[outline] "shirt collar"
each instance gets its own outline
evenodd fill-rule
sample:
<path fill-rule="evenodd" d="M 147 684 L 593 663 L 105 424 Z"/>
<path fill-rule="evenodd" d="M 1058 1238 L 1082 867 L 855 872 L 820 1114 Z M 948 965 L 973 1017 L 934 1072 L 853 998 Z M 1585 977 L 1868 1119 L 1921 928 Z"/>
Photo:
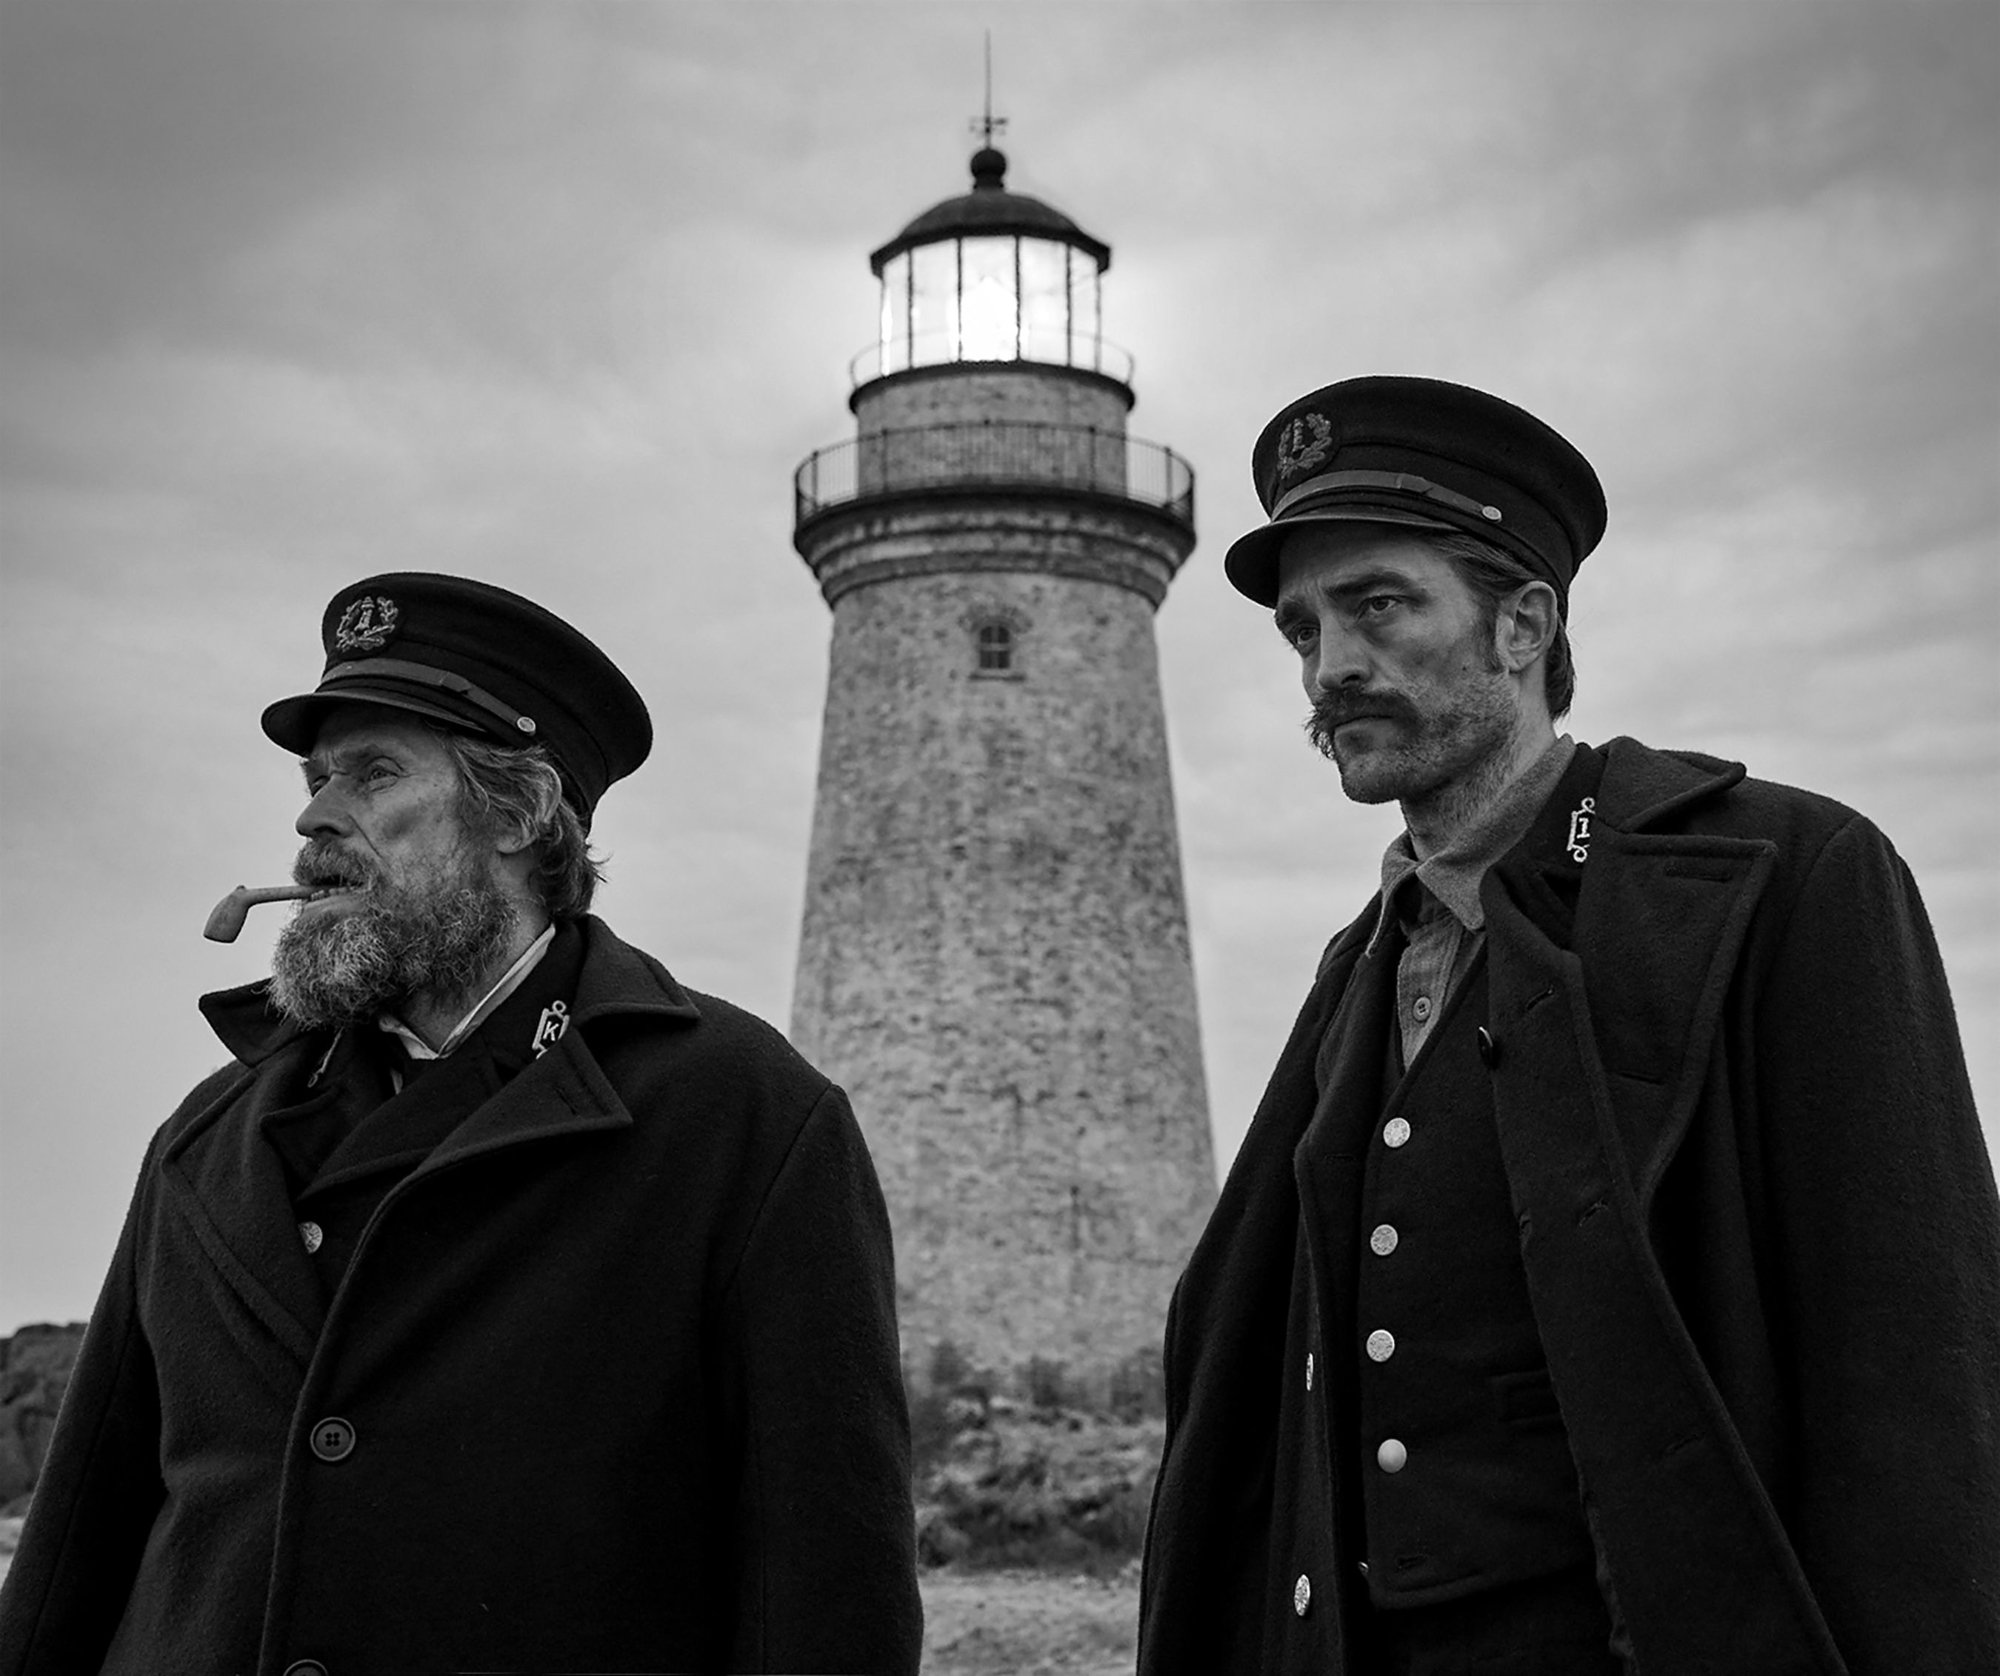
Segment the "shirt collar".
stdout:
<path fill-rule="evenodd" d="M 380 1014 L 376 1021 L 377 1028 L 398 1038 L 413 1061 L 439 1059 L 449 1055 L 516 991 L 543 958 L 554 938 L 556 929 L 552 922 L 509 968 L 479 1002 L 460 1021 L 435 1051 L 393 1014 Z"/>
<path fill-rule="evenodd" d="M 1405 830 L 1389 845 L 1383 857 L 1377 918 L 1367 951 L 1372 956 L 1394 911 L 1392 903 L 1399 889 L 1413 874 L 1468 932 L 1483 930 L 1484 912 L 1479 890 L 1486 872 L 1519 841 L 1567 769 L 1577 747 L 1571 735 L 1559 736 L 1538 758 L 1509 782 L 1480 816 L 1437 853 L 1419 863 Z"/>

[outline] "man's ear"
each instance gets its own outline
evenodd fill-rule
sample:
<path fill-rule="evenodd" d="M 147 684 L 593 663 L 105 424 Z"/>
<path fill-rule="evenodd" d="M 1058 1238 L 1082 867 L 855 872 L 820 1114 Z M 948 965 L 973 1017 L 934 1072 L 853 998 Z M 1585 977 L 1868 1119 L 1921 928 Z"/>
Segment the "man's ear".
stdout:
<path fill-rule="evenodd" d="M 1518 674 L 1529 668 L 1553 645 L 1560 620 L 1558 600 L 1552 585 L 1539 580 L 1524 584 L 1500 606 L 1495 622 L 1496 652 L 1510 672 Z"/>
<path fill-rule="evenodd" d="M 496 834 L 492 840 L 496 852 L 502 855 L 515 855 L 530 848 L 533 842 L 532 834 L 523 827 L 513 827 Z"/>

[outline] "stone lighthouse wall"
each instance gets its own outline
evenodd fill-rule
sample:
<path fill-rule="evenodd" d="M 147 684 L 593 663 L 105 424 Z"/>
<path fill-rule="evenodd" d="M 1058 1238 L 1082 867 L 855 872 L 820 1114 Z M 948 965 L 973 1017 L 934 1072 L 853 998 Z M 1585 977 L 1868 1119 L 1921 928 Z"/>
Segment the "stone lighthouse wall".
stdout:
<path fill-rule="evenodd" d="M 894 1226 L 905 1363 L 920 1381 L 942 1342 L 1004 1377 L 1036 1357 L 1060 1361 L 1086 1385 L 1158 1347 L 1170 1290 L 1214 1199 L 1213 1165 L 1152 616 L 1185 544 L 1159 538 L 1158 524 L 1102 496 L 1085 504 L 1006 502 L 889 506 L 801 542 L 834 603 L 830 670 L 792 1033 L 802 1050 L 849 1090 L 883 1182 Z M 1010 667 L 981 670 L 981 630 L 1006 628 Z"/>

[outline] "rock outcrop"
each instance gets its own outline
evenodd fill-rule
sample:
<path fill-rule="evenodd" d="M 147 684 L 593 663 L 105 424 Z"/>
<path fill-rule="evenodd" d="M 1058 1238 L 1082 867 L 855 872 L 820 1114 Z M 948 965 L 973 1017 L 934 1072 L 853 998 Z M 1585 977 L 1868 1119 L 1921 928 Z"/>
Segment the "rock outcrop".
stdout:
<path fill-rule="evenodd" d="M 0 1517 L 22 1511 L 37 1479 L 84 1331 L 83 1323 L 60 1324 L 25 1325 L 9 1338 L 0 1339 Z"/>

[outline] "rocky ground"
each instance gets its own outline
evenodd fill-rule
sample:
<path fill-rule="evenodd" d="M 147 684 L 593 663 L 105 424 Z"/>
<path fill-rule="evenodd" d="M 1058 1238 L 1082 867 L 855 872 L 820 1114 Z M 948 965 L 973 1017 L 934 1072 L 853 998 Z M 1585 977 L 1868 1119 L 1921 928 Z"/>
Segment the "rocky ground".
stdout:
<path fill-rule="evenodd" d="M 1117 1418 L 1075 1409 L 1034 1408 L 1005 1401 L 954 1400 L 942 1428 L 928 1427 L 925 1401 L 913 1404 L 917 1442 L 915 1494 L 919 1563 L 928 1567 L 1078 1571 L 1100 1576 L 1119 1571 L 1140 1553 L 1164 1431 L 1164 1421 L 1154 1417 Z"/>
<path fill-rule="evenodd" d="M 42 1324 L 26 1326 L 0 1341 L 0 1517 L 21 1512 L 37 1476 L 84 1329 L 81 1322 L 66 1325 Z"/>

